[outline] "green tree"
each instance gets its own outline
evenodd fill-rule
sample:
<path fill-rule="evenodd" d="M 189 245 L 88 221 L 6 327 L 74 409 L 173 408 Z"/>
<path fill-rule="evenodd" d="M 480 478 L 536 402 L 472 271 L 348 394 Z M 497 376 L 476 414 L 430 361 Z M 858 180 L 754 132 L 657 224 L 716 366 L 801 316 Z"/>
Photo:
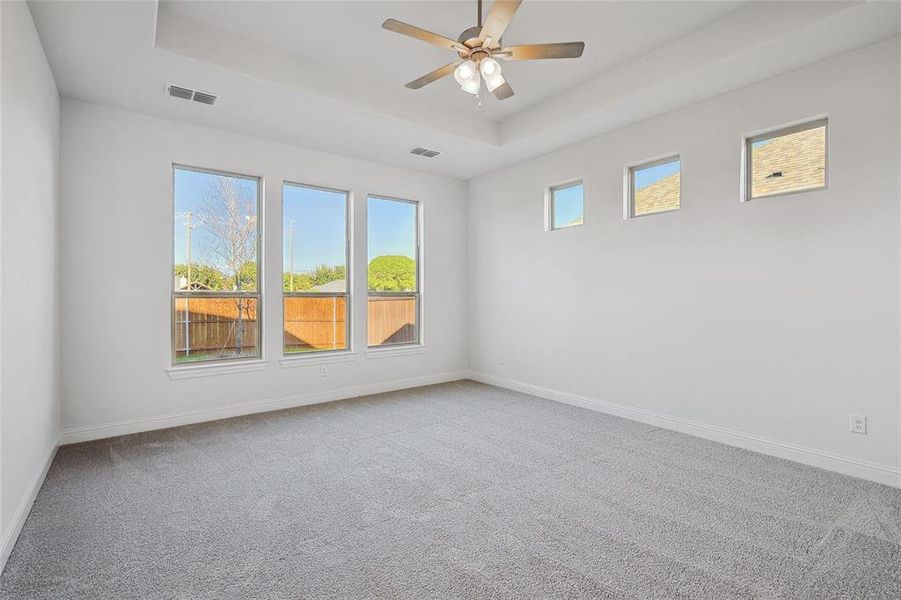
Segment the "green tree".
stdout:
<path fill-rule="evenodd" d="M 247 261 L 239 267 L 235 280 L 231 282 L 235 291 L 257 291 L 257 265 L 255 261 Z"/>
<path fill-rule="evenodd" d="M 315 267 L 309 274 L 314 286 L 318 286 L 326 284 L 333 281 L 337 281 L 345 279 L 346 274 L 346 270 L 344 265 L 331 266 L 322 264 Z"/>
<path fill-rule="evenodd" d="M 303 273 L 288 273 L 286 271 L 283 275 L 283 291 L 291 291 L 291 278 L 293 274 L 294 282 L 293 291 L 306 291 L 313 287 L 313 282 L 309 274 Z"/>
<path fill-rule="evenodd" d="M 211 266 L 192 262 L 190 279 L 193 285 L 199 285 L 213 291 L 222 291 L 227 289 L 227 279 L 223 273 Z M 187 285 L 188 269 L 188 264 L 176 264 L 174 271 L 176 277 L 185 278 L 185 285 Z"/>
<path fill-rule="evenodd" d="M 408 256 L 390 255 L 375 257 L 369 264 L 368 271 L 369 290 L 376 292 L 395 292 L 414 291 L 416 287 L 416 265 L 414 260 Z"/>

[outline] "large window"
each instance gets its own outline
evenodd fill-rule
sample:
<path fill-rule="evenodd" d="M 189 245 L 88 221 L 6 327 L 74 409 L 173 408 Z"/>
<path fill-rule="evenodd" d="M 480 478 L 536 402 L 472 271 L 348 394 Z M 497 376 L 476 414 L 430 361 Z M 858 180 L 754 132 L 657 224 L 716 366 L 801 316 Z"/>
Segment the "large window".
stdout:
<path fill-rule="evenodd" d="M 745 150 L 746 162 L 745 169 L 747 186 L 745 193 L 745 200 L 826 188 L 827 179 L 826 141 L 827 131 L 826 118 L 746 138 Z"/>
<path fill-rule="evenodd" d="M 582 181 L 550 188 L 548 196 L 548 222 L 550 230 L 565 228 L 583 224 L 583 196 L 584 190 Z"/>
<path fill-rule="evenodd" d="M 628 171 L 627 194 L 627 217 L 635 217 L 676 210 L 680 208 L 681 161 L 678 155 L 630 167 Z"/>
<path fill-rule="evenodd" d="M 283 223 L 285 248 L 283 266 L 284 316 L 284 353 L 289 354 L 344 350 L 349 348 L 350 321 L 349 298 L 349 257 L 348 230 L 349 194 L 343 191 L 286 183 L 283 187 Z"/>
<path fill-rule="evenodd" d="M 173 321 L 172 349 L 174 363 L 231 359 L 259 358 L 260 354 L 259 208 L 260 196 L 260 180 L 256 178 L 174 166 L 174 254 L 172 299 Z"/>
<path fill-rule="evenodd" d="M 420 340 L 419 211 L 418 202 L 370 196 L 368 200 L 368 345 L 372 347 L 417 344 Z"/>

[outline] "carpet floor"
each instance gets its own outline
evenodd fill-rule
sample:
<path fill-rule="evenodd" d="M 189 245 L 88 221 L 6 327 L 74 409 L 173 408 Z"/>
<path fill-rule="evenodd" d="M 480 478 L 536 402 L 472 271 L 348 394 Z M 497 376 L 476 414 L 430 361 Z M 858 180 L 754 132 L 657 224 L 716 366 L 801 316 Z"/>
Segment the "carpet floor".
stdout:
<path fill-rule="evenodd" d="M 0 597 L 14 599 L 570 598 L 901 598 L 901 491 L 654 427 L 473 382 L 465 381 L 61 447 L 0 581 Z"/>

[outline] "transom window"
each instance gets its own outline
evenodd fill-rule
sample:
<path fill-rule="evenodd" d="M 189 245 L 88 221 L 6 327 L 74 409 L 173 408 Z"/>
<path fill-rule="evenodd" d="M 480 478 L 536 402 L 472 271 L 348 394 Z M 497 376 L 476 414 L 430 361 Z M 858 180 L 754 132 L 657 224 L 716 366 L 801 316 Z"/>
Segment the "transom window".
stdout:
<path fill-rule="evenodd" d="M 172 345 L 173 363 L 260 358 L 260 303 L 259 222 L 261 181 L 257 178 L 173 165 L 174 213 L 174 253 L 172 298 L 173 324 Z"/>
<path fill-rule="evenodd" d="M 744 192 L 746 200 L 805 191 L 825 189 L 827 184 L 827 119 L 820 119 L 746 138 L 745 147 L 745 158 L 746 188 Z"/>
<path fill-rule="evenodd" d="M 584 189 L 582 180 L 550 188 L 548 198 L 548 217 L 549 229 L 554 230 L 583 224 L 584 202 Z"/>
<path fill-rule="evenodd" d="M 328 351 L 347 350 L 350 346 L 349 276 L 350 272 L 348 219 L 350 196 L 348 192 L 285 182 L 283 189 L 283 238 L 285 245 L 283 265 L 283 345 L 285 355 Z"/>
<path fill-rule="evenodd" d="M 368 196 L 368 346 L 373 347 L 420 343 L 420 316 L 421 312 L 420 277 L 419 202 L 374 196 Z"/>
<path fill-rule="evenodd" d="M 681 161 L 678 155 L 652 161 L 628 168 L 627 197 L 627 217 L 635 217 L 676 210 L 680 209 L 681 195 Z"/>

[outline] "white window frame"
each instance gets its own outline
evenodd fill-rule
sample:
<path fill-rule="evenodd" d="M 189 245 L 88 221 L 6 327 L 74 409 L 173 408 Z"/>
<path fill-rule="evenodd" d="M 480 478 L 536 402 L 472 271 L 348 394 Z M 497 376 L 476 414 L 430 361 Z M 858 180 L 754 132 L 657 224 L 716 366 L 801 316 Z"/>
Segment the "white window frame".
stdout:
<path fill-rule="evenodd" d="M 173 162 L 170 166 L 172 211 L 171 215 L 170 264 L 168 274 L 170 290 L 170 363 L 167 371 L 171 379 L 177 379 L 234 372 L 261 370 L 265 367 L 265 335 L 263 302 L 264 276 L 265 261 L 263 255 L 264 215 L 264 180 L 262 176 L 246 174 L 204 167 L 199 167 Z M 183 170 L 201 173 L 257 181 L 256 209 L 257 227 L 256 252 L 257 264 L 257 290 L 253 292 L 210 292 L 196 293 L 176 291 L 172 285 L 175 262 L 175 229 L 176 223 L 175 174 L 176 170 Z M 177 353 L 175 345 L 177 321 L 176 299 L 196 297 L 205 298 L 242 296 L 256 299 L 257 327 L 257 354 L 245 357 L 176 362 Z"/>
<path fill-rule="evenodd" d="M 676 212 L 681 209 L 682 183 L 682 175 L 683 160 L 681 154 L 677 152 L 672 152 L 657 157 L 627 164 L 624 168 L 624 219 L 628 220 L 630 219 L 646 217 Z M 635 184 L 635 172 L 644 169 L 677 161 L 679 162 L 679 207 L 640 215 L 635 213 L 634 206 Z"/>
<path fill-rule="evenodd" d="M 829 161 L 829 115 L 824 114 L 787 123 L 774 127 L 745 134 L 742 139 L 740 196 L 740 202 L 780 197 L 818 191 L 829 190 Z M 752 175 L 753 171 L 751 145 L 759 141 L 766 140 L 821 127 L 825 125 L 824 150 L 825 167 L 824 176 L 824 184 L 821 186 L 752 197 Z"/>
<path fill-rule="evenodd" d="M 425 348 L 424 331 L 424 313 L 423 254 L 422 249 L 424 224 L 422 203 L 418 200 L 372 193 L 368 193 L 366 198 L 367 232 L 366 255 L 366 305 L 367 319 L 366 328 L 367 358 L 377 358 L 385 356 L 396 356 L 419 353 Z M 414 205 L 416 209 L 415 223 L 416 237 L 415 253 L 416 273 L 416 292 L 370 292 L 368 282 L 368 265 L 370 261 L 368 242 L 369 212 L 369 199 L 375 199 L 408 203 Z M 370 297 L 415 297 L 416 301 L 414 333 L 414 341 L 400 344 L 370 346 L 368 342 L 369 325 L 368 320 L 368 305 Z"/>
<path fill-rule="evenodd" d="M 545 191 L 545 227 L 546 231 L 554 231 L 567 229 L 584 225 L 585 221 L 585 204 L 584 179 L 575 179 L 547 187 Z M 582 197 L 582 223 L 576 223 L 568 225 L 559 226 L 555 226 L 555 218 L 556 208 L 555 196 L 556 192 L 582 185 L 583 190 Z"/>
<path fill-rule="evenodd" d="M 284 232 L 285 187 L 290 186 L 343 194 L 345 198 L 345 279 L 346 287 L 344 293 L 320 292 L 290 292 L 284 290 L 283 277 L 281 286 L 282 292 L 282 357 L 280 361 L 282 366 L 290 366 L 346 360 L 352 360 L 354 355 L 353 342 L 353 302 L 352 298 L 353 278 L 353 255 L 352 251 L 353 217 L 353 196 L 352 191 L 318 185 L 283 180 L 281 192 L 282 196 L 282 231 Z M 288 297 L 345 297 L 345 349 L 319 350 L 301 353 L 286 353 L 284 337 L 284 328 L 285 302 Z M 284 260 L 282 268 L 284 271 Z"/>

